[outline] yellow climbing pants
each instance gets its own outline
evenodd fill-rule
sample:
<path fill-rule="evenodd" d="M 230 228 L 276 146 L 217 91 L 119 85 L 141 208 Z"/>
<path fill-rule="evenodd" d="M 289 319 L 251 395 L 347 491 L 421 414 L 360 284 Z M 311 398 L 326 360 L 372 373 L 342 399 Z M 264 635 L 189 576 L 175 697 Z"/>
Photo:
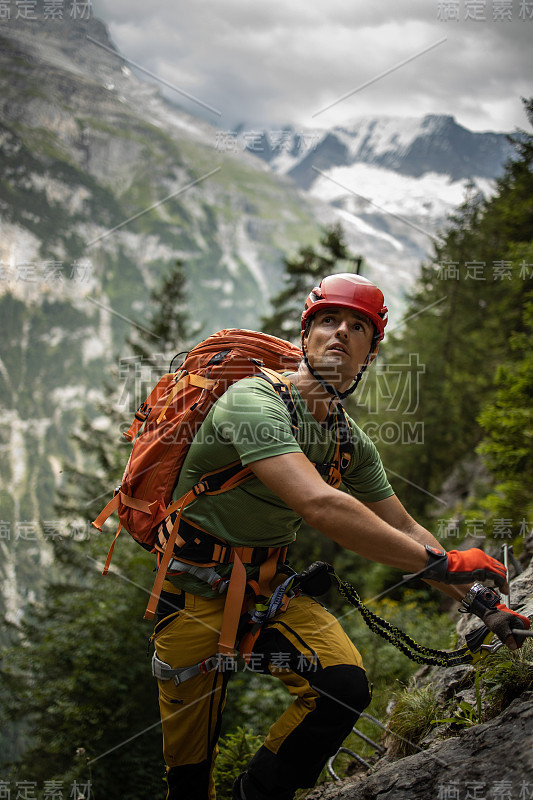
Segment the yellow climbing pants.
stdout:
<path fill-rule="evenodd" d="M 275 676 L 283 683 L 294 700 L 271 727 L 265 741 L 248 768 L 246 796 L 281 800 L 292 797 L 296 788 L 313 786 L 327 760 L 341 745 L 370 699 L 368 684 L 360 655 L 335 618 L 324 607 L 311 597 L 301 594 L 291 600 L 287 610 L 277 616 L 263 628 L 253 647 L 248 666 L 240 662 L 230 662 L 220 670 L 196 675 L 177 687 L 173 680 L 158 681 L 164 757 L 167 766 L 168 800 L 215 800 L 215 790 L 212 775 L 227 686 L 235 666 Z M 173 589 L 172 597 L 178 610 L 165 617 L 156 625 L 154 639 L 157 657 L 174 668 L 190 667 L 216 654 L 225 598 L 208 599 Z"/>

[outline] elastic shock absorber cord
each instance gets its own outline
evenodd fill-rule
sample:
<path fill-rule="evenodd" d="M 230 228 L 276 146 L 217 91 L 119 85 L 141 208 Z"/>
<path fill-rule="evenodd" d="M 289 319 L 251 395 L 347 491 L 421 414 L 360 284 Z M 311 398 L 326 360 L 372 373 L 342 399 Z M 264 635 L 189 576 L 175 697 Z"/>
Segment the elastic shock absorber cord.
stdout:
<path fill-rule="evenodd" d="M 363 603 L 354 587 L 341 579 L 333 571 L 332 576 L 337 582 L 339 592 L 344 599 L 360 612 L 366 624 L 372 632 L 377 634 L 404 653 L 411 660 L 424 665 L 440 666 L 445 668 L 472 663 L 473 659 L 473 654 L 468 645 L 454 651 L 446 651 L 425 647 L 416 642 L 412 637 L 391 623 L 375 614 Z"/>

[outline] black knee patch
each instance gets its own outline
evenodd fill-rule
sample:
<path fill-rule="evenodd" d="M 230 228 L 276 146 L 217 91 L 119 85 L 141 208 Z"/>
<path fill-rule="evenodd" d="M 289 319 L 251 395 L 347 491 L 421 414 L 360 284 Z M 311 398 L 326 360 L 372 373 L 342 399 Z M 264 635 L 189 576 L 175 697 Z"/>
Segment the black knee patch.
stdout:
<path fill-rule="evenodd" d="M 197 800 L 205 800 L 208 796 L 210 768 L 210 762 L 206 760 L 197 764 L 188 765 L 173 767 L 168 770 L 167 775 L 168 792 L 165 800 Z"/>
<path fill-rule="evenodd" d="M 297 776 L 299 789 L 313 786 L 330 756 L 334 754 L 351 731 L 362 711 L 369 705 L 371 698 L 369 686 L 364 670 L 356 666 L 348 665 L 338 665 L 319 670 L 308 678 L 311 686 L 319 695 L 315 703 L 315 709 L 306 716 L 302 722 L 287 738 L 278 750 L 278 755 L 288 766 L 294 777 L 295 765 L 302 765 Z"/>
<path fill-rule="evenodd" d="M 329 757 L 334 754 L 351 731 L 362 711 L 369 705 L 371 697 L 365 670 L 353 665 L 339 665 L 317 670 L 313 675 L 305 675 L 311 686 L 319 695 L 315 702 L 315 707 L 288 736 L 275 754 L 262 746 L 252 760 L 243 781 L 246 796 L 250 795 L 250 800 L 272 800 L 292 797 L 297 788 L 308 788 L 314 785 Z"/>
<path fill-rule="evenodd" d="M 371 700 L 371 694 L 365 671 L 359 667 L 351 665 L 338 665 L 319 670 L 309 677 L 309 683 L 320 695 L 321 713 L 329 718 L 331 714 L 338 719 L 343 718 L 351 729 L 361 713 L 369 704 Z"/>

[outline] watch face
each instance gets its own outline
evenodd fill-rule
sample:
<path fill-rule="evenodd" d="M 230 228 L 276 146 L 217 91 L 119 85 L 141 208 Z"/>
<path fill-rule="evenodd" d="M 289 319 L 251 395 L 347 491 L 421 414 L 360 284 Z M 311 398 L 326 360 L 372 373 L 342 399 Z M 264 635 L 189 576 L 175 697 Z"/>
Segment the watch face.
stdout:
<path fill-rule="evenodd" d="M 483 601 L 489 605 L 493 605 L 497 603 L 500 599 L 499 595 L 494 589 L 484 587 L 483 591 L 481 595 Z"/>
<path fill-rule="evenodd" d="M 480 604 L 487 609 L 494 607 L 501 599 L 498 593 L 494 590 L 479 583 L 476 583 L 470 588 L 462 602 L 466 608 L 470 608 L 473 603 Z"/>

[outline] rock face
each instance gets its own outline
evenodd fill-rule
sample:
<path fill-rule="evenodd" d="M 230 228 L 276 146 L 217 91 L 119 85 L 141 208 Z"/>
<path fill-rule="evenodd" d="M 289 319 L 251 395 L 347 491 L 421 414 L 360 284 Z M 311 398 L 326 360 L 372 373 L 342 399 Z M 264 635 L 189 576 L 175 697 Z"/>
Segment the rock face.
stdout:
<path fill-rule="evenodd" d="M 530 797 L 533 790 L 533 692 L 527 692 L 515 701 L 498 717 L 485 724 L 476 726 L 456 737 L 433 745 L 426 751 L 389 763 L 379 762 L 374 773 L 356 782 L 351 781 L 316 789 L 307 795 L 306 800 L 398 800 L 474 800 L 498 800 Z"/>
<path fill-rule="evenodd" d="M 414 755 L 394 760 L 386 755 L 377 762 L 371 773 L 317 788 L 306 796 L 306 800 L 442 800 L 526 800 L 533 796 L 533 691 L 527 691 L 513 701 L 502 713 L 485 723 L 474 726 L 450 738 L 438 740 L 436 731 L 422 743 L 432 740 L 428 748 Z M 453 698 L 475 704 L 474 680 L 475 670 L 472 666 L 461 666 L 446 670 L 425 667 L 418 671 L 416 679 L 418 685 L 432 685 L 439 700 L 445 702 Z M 533 619 L 533 559 L 527 568 L 510 582 L 511 608 Z M 477 617 L 465 615 L 458 624 L 458 632 L 461 637 L 481 623 Z"/>

